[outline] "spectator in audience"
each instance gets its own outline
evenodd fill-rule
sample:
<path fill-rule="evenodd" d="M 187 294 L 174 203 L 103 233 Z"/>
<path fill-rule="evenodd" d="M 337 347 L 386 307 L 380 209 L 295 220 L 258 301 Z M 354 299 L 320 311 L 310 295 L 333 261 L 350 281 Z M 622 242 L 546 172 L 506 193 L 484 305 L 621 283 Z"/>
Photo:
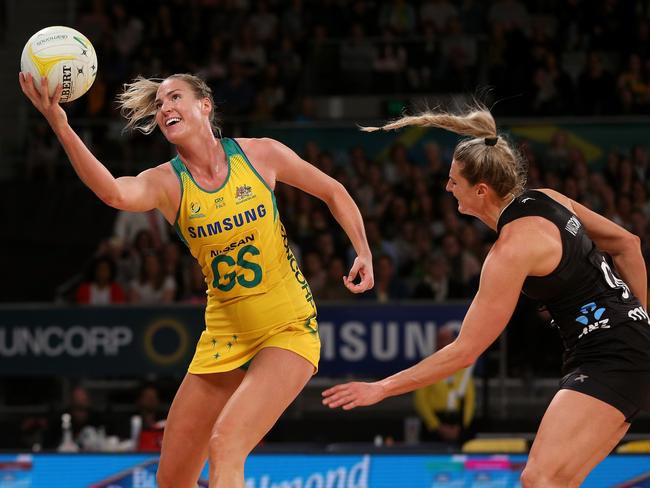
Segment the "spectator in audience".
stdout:
<path fill-rule="evenodd" d="M 113 236 L 116 237 L 124 248 L 128 249 L 132 246 L 139 250 L 145 246 L 158 250 L 169 241 L 168 226 L 161 213 L 155 210 L 139 213 L 138 212 L 118 211 L 114 224 L 113 231 Z M 148 231 L 148 237 L 144 236 L 140 231 Z M 147 244 L 142 243 L 143 239 L 147 239 Z"/>
<path fill-rule="evenodd" d="M 342 42 L 340 49 L 340 66 L 341 74 L 346 81 L 347 89 L 353 93 L 367 93 L 370 91 L 374 56 L 374 49 L 371 43 L 367 39 L 363 27 L 358 23 L 350 25 L 350 30 L 349 37 Z"/>
<path fill-rule="evenodd" d="M 228 73 L 227 68 L 227 62 L 228 56 L 226 52 L 225 42 L 221 33 L 214 33 L 210 39 L 208 51 L 202 65 L 197 71 L 198 75 L 202 76 L 211 87 L 216 87 L 222 83 L 226 78 Z"/>
<path fill-rule="evenodd" d="M 376 219 L 380 217 L 384 209 L 384 205 L 383 200 L 390 196 L 392 189 L 388 182 L 383 177 L 382 170 L 377 164 L 373 164 L 368 168 L 367 177 L 361 181 L 357 193 L 363 215 L 369 219 Z"/>
<path fill-rule="evenodd" d="M 185 256 L 181 251 L 179 243 L 175 241 L 170 241 L 163 246 L 160 256 L 161 256 L 161 264 L 164 275 L 171 277 L 176 285 L 176 289 L 174 294 L 173 301 L 179 300 L 185 293 L 186 276 L 185 275 L 186 268 L 185 261 Z"/>
<path fill-rule="evenodd" d="M 250 18 L 249 23 L 251 30 L 256 33 L 257 39 L 263 43 L 271 43 L 277 35 L 279 23 L 278 15 L 270 9 L 268 0 L 261 0 L 256 3 L 256 9 Z"/>
<path fill-rule="evenodd" d="M 123 3 L 119 2 L 112 2 L 112 25 L 111 29 L 117 50 L 121 53 L 121 55 L 127 57 L 131 55 L 135 49 L 139 46 L 143 36 L 144 24 L 137 16 L 130 15 Z"/>
<path fill-rule="evenodd" d="M 650 201 L 647 195 L 647 190 L 642 180 L 638 180 L 633 183 L 631 197 L 634 208 L 639 210 L 648 218 L 650 218 Z"/>
<path fill-rule="evenodd" d="M 240 33 L 238 42 L 234 43 L 230 53 L 230 62 L 235 63 L 241 67 L 243 76 L 249 80 L 255 80 L 263 70 L 267 61 L 267 57 L 265 49 L 257 40 L 256 33 L 251 26 L 246 26 Z"/>
<path fill-rule="evenodd" d="M 474 83 L 478 58 L 478 47 L 476 38 L 466 34 L 463 30 L 463 24 L 456 16 L 450 20 L 448 29 L 446 34 L 441 41 L 441 55 L 445 70 L 445 79 L 447 83 L 443 85 L 448 90 L 452 90 L 471 91 L 474 87 Z"/>
<path fill-rule="evenodd" d="M 266 121 L 276 119 L 286 108 L 286 94 L 284 86 L 281 83 L 277 64 L 270 63 L 265 67 L 263 75 L 263 82 L 256 96 L 256 107 L 255 111 L 251 116 L 258 121 Z"/>
<path fill-rule="evenodd" d="M 405 298 L 409 296 L 409 291 L 405 282 L 403 282 L 397 274 L 394 258 L 387 254 L 382 254 L 377 258 L 375 268 L 375 285 L 372 290 L 364 295 L 364 299 L 373 299 L 380 303 L 385 303 Z"/>
<path fill-rule="evenodd" d="M 142 422 L 142 429 L 145 430 L 158 428 L 157 424 L 162 420 L 164 420 L 164 417 L 157 387 L 153 384 L 149 383 L 141 387 L 139 391 L 135 402 L 136 408 L 136 414 L 141 416 Z"/>
<path fill-rule="evenodd" d="M 650 83 L 646 75 L 643 71 L 642 63 L 639 55 L 635 53 L 631 53 L 628 58 L 626 69 L 618 76 L 618 91 L 624 112 L 629 113 L 639 113 L 646 110 L 650 101 Z"/>
<path fill-rule="evenodd" d="M 459 4 L 459 14 L 458 16 L 463 24 L 464 31 L 474 36 L 479 35 L 483 32 L 485 21 L 485 9 L 490 4 L 479 0 L 462 0 Z"/>
<path fill-rule="evenodd" d="M 371 250 L 374 256 L 388 255 L 394 264 L 397 260 L 397 253 L 393 244 L 387 239 L 383 237 L 378 221 L 374 219 L 366 219 L 366 233 Z M 348 261 L 352 255 L 352 250 L 348 248 Z"/>
<path fill-rule="evenodd" d="M 303 257 L 304 261 L 302 268 L 311 290 L 314 295 L 317 299 L 321 298 L 321 293 L 326 284 L 327 278 L 327 270 L 325 269 L 321 255 L 315 251 L 306 252 Z"/>
<path fill-rule="evenodd" d="M 568 170 L 570 162 L 570 157 L 569 134 L 564 130 L 559 129 L 552 134 L 550 143 L 546 149 L 543 158 L 544 169 L 547 171 L 552 171 L 558 173 L 563 174 Z"/>
<path fill-rule="evenodd" d="M 398 237 L 401 224 L 410 217 L 409 209 L 406 198 L 397 195 L 392 198 L 389 206 L 387 207 L 382 219 L 383 225 L 381 231 L 384 238 L 390 243 Z M 397 266 L 402 265 L 398 261 L 397 252 L 394 256 Z"/>
<path fill-rule="evenodd" d="M 474 366 L 471 365 L 438 382 L 416 390 L 413 395 L 415 408 L 425 427 L 421 436 L 421 440 L 429 441 L 446 442 L 458 449 L 471 435 L 471 428 L 476 408 L 475 401 L 476 396 L 473 375 Z M 452 343 L 458 335 L 460 328 L 460 323 L 453 322 L 438 327 L 436 337 L 436 349 L 440 350 Z"/>
<path fill-rule="evenodd" d="M 286 94 L 289 101 L 293 100 L 299 82 L 302 75 L 303 61 L 300 54 L 300 50 L 296 47 L 295 42 L 290 36 L 286 35 L 281 38 L 279 46 L 272 54 L 271 59 L 278 66 L 279 78 L 282 84 L 283 89 Z M 332 77 L 332 72 L 327 75 Z"/>
<path fill-rule="evenodd" d="M 636 180 L 636 175 L 634 171 L 634 168 L 630 159 L 623 157 L 618 164 L 618 172 L 616 178 L 616 191 L 621 194 L 630 194 L 633 189 L 633 185 Z"/>
<path fill-rule="evenodd" d="M 446 258 L 441 254 L 434 254 L 424 265 L 426 272 L 421 281 L 417 283 L 412 294 L 412 298 L 431 300 L 435 302 L 445 302 L 449 300 L 465 298 L 467 296 L 459 283 L 451 279 L 451 272 Z"/>
<path fill-rule="evenodd" d="M 187 277 L 183 295 L 180 300 L 185 303 L 202 304 L 206 304 L 207 300 L 207 288 L 205 279 L 200 265 L 196 261 L 192 261 L 187 264 L 186 273 Z"/>
<path fill-rule="evenodd" d="M 498 0 L 492 3 L 487 14 L 487 19 L 490 24 L 495 23 L 499 23 L 503 25 L 507 31 L 516 30 L 527 33 L 530 27 L 530 16 L 527 8 L 525 4 L 518 0 Z"/>
<path fill-rule="evenodd" d="M 646 177 L 650 169 L 650 162 L 648 157 L 647 148 L 639 144 L 635 144 L 631 149 L 631 153 L 630 157 L 634 170 L 635 175 L 637 181 L 647 181 Z"/>
<path fill-rule="evenodd" d="M 611 95 L 615 92 L 616 84 L 614 78 L 609 70 L 603 65 L 602 56 L 597 52 L 592 51 L 587 56 L 587 62 L 578 79 L 578 84 L 576 92 L 577 98 L 577 112 L 582 114 L 591 115 L 608 115 L 613 113 L 616 108 L 616 98 Z"/>
<path fill-rule="evenodd" d="M 420 6 L 419 12 L 420 16 L 419 20 L 424 25 L 429 24 L 433 26 L 437 34 L 444 35 L 447 30 L 450 20 L 459 16 L 458 8 L 448 0 L 424 0 Z"/>
<path fill-rule="evenodd" d="M 121 439 L 127 439 L 131 438 L 134 442 L 133 450 L 140 451 L 160 451 L 166 415 L 166 411 L 161 403 L 159 390 L 155 383 L 144 383 L 138 389 L 133 398 L 133 408 L 121 413 L 116 413 L 113 420 L 114 424 L 111 431 Z M 140 422 L 134 423 L 134 417 L 138 418 Z"/>
<path fill-rule="evenodd" d="M 534 72 L 533 79 L 534 94 L 533 105 L 533 110 L 540 115 L 551 115 L 562 114 L 572 110 L 573 100 L 573 84 L 571 79 L 567 73 L 558 64 L 555 54 L 550 52 L 546 52 L 541 63 Z"/>
<path fill-rule="evenodd" d="M 403 91 L 403 84 L 404 80 L 403 75 L 407 66 L 407 53 L 403 46 L 394 38 L 390 30 L 385 30 L 382 34 L 382 39 L 374 52 L 374 58 L 373 65 L 375 76 L 374 87 L 374 91 L 380 93 L 399 93 Z"/>
<path fill-rule="evenodd" d="M 451 233 L 447 233 L 442 238 L 441 244 L 443 253 L 449 263 L 450 267 L 454 272 L 451 279 L 457 284 L 464 288 L 473 285 L 474 281 L 479 275 L 481 266 L 476 257 L 463 248 L 460 243 L 458 236 Z"/>
<path fill-rule="evenodd" d="M 104 0 L 92 0 L 89 2 L 80 3 L 81 7 L 78 16 L 78 29 L 82 32 L 90 39 L 101 39 L 106 35 L 110 35 L 111 27 L 111 20 L 106 11 L 106 4 Z"/>
<path fill-rule="evenodd" d="M 328 95 L 333 93 L 338 84 L 339 56 L 337 43 L 329 38 L 330 34 L 326 27 L 320 23 L 314 25 L 312 34 L 309 39 L 310 43 L 305 58 L 305 66 L 303 70 L 303 76 L 306 86 L 310 87 L 310 92 L 315 95 Z"/>
<path fill-rule="evenodd" d="M 256 89 L 254 84 L 247 77 L 245 67 L 236 60 L 229 61 L 228 75 L 224 82 L 215 87 L 215 97 L 222 101 L 222 111 L 227 114 L 234 116 L 241 116 L 247 114 L 253 109 L 256 95 Z"/>
<path fill-rule="evenodd" d="M 321 290 L 320 298 L 323 300 L 332 301 L 349 301 L 354 299 L 354 296 L 350 295 L 350 293 L 342 293 L 340 283 L 341 277 L 345 275 L 346 267 L 344 261 L 340 257 L 334 256 L 327 262 L 327 276 L 324 284 Z"/>
<path fill-rule="evenodd" d="M 25 172 L 25 177 L 27 181 L 42 180 L 52 183 L 61 176 L 57 174 L 61 168 L 59 166 L 60 148 L 56 141 L 49 132 L 47 124 L 39 120 L 30 126 L 30 130 L 26 143 Z"/>
<path fill-rule="evenodd" d="M 48 449 L 57 449 L 64 442 L 62 423 L 62 416 L 65 412 L 70 415 L 70 425 L 72 437 L 72 441 L 81 449 L 85 449 L 96 450 L 98 446 L 94 445 L 100 435 L 98 430 L 106 427 L 106 420 L 100 411 L 94 407 L 92 399 L 87 389 L 82 386 L 76 386 L 70 391 L 70 395 L 62 411 L 57 412 L 48 422 L 49 426 L 48 430 L 46 434 L 44 447 Z"/>
<path fill-rule="evenodd" d="M 310 25 L 310 11 L 304 8 L 302 0 L 291 0 L 290 5 L 283 11 L 281 23 L 283 32 L 285 32 L 293 39 L 300 41 L 304 34 L 304 30 L 306 26 Z"/>
<path fill-rule="evenodd" d="M 391 0 L 382 4 L 379 16 L 379 26 L 390 29 L 394 33 L 400 35 L 407 35 L 413 32 L 416 26 L 416 14 L 412 5 L 406 0 Z"/>
<path fill-rule="evenodd" d="M 479 263 L 482 263 L 481 254 L 482 241 L 484 236 L 480 236 L 482 232 L 485 236 L 489 231 L 489 229 L 481 223 L 464 221 L 459 233 L 459 237 L 465 251 L 475 258 L 476 258 Z"/>
<path fill-rule="evenodd" d="M 439 61 L 438 48 L 439 42 L 434 28 L 431 23 L 425 23 L 422 28 L 422 40 L 419 42 L 411 42 L 406 44 L 408 63 L 406 67 L 407 73 L 406 73 L 411 91 L 418 92 L 426 92 L 434 89 L 434 75 L 437 74 Z"/>
<path fill-rule="evenodd" d="M 395 251 L 397 271 L 399 276 L 408 276 L 412 271 L 417 258 L 416 255 L 415 236 L 420 222 L 412 219 L 409 215 L 407 218 L 399 222 L 399 230 L 394 238 L 391 242 Z"/>
<path fill-rule="evenodd" d="M 76 294 L 76 301 L 78 304 L 101 305 L 107 305 L 121 303 L 125 303 L 125 294 L 123 288 L 115 281 L 116 273 L 116 265 L 110 257 L 101 254 L 92 260 L 87 273 L 87 279 L 79 285 Z"/>
<path fill-rule="evenodd" d="M 129 303 L 148 305 L 153 304 L 171 303 L 175 295 L 177 286 L 174 277 L 165 274 L 163 270 L 159 255 L 154 252 L 147 252 L 143 257 L 139 277 L 131 281 L 129 289 Z"/>

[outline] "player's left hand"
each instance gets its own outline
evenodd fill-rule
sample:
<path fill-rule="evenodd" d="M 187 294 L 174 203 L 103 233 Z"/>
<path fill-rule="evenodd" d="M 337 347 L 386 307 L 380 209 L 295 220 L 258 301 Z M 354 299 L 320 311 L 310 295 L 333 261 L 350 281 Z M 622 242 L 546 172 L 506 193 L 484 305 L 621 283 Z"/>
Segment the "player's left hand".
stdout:
<path fill-rule="evenodd" d="M 367 257 L 357 256 L 347 276 L 343 276 L 343 284 L 353 293 L 362 293 L 370 289 L 374 286 L 374 280 L 372 260 L 370 256 Z M 354 281 L 358 275 L 360 278 L 360 282 L 355 284 Z"/>
<path fill-rule="evenodd" d="M 356 407 L 373 405 L 384 399 L 385 395 L 383 387 L 378 383 L 353 382 L 344 384 L 337 385 L 322 392 L 323 399 L 322 401 L 323 405 L 333 408 L 341 407 L 345 410 L 349 410 Z"/>

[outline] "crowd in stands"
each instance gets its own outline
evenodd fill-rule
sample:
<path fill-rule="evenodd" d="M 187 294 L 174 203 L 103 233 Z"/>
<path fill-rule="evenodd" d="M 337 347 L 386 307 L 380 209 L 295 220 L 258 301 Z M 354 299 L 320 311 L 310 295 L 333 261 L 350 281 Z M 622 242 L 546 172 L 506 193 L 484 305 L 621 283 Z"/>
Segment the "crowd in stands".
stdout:
<path fill-rule="evenodd" d="M 57 450 L 65 452 L 114 450 L 123 451 L 160 450 L 164 425 L 168 410 L 168 399 L 161 399 L 161 387 L 155 382 L 140 381 L 137 387 L 120 395 L 119 390 L 107 391 L 92 391 L 81 383 L 72 387 L 59 406 L 52 400 L 51 411 L 45 414 L 25 414 L 19 423 L 11 426 L 9 437 L 16 437 L 16 442 L 9 446 L 36 449 Z M 69 414 L 69 420 L 62 420 L 65 414 Z"/>
<path fill-rule="evenodd" d="M 441 147 L 435 142 L 427 142 L 416 155 L 400 142 L 395 143 L 384 160 L 371 160 L 361 147 L 350 148 L 344 160 L 336 160 L 312 142 L 307 144 L 303 156 L 345 186 L 358 204 L 364 217 L 367 236 L 374 257 L 375 287 L 363 295 L 351 295 L 342 285 L 341 278 L 348 270 L 354 255 L 353 249 L 325 206 L 317 199 L 286 185 L 277 184 L 276 197 L 280 214 L 291 240 L 291 245 L 318 301 L 362 300 L 384 302 L 396 300 L 423 299 L 441 301 L 472 298 L 477 288 L 481 264 L 495 238 L 495 233 L 478 221 L 459 214 L 453 197 L 444 190 L 448 175 L 451 147 Z M 102 242 L 89 266 L 86 282 L 81 284 L 76 293 L 77 302 L 99 304 L 125 302 L 147 304 L 178 302 L 205 302 L 205 286 L 200 269 L 171 228 L 155 210 L 144 214 L 118 212 L 111 238 Z M 590 169 L 581 150 L 571 145 L 566 132 L 557 130 L 550 145 L 539 154 L 524 140 L 519 146 L 529 165 L 528 186 L 554 188 L 641 236 L 644 256 L 650 260 L 649 236 L 650 204 L 647 195 L 650 169 L 646 147 L 636 145 L 626 153 L 611 151 L 601 172 Z"/>
<path fill-rule="evenodd" d="M 296 120 L 318 118 L 313 102 L 315 96 L 331 94 L 425 94 L 475 91 L 477 86 L 493 86 L 495 99 L 512 98 L 503 104 L 502 111 L 515 115 L 556 115 L 632 113 L 647 112 L 650 101 L 650 59 L 649 54 L 650 6 L 643 0 L 557 0 L 541 1 L 497 0 L 489 3 L 476 0 L 291 0 L 176 0 L 169 2 L 87 0 L 78 3 L 76 27 L 94 42 L 101 65 L 94 89 L 80 102 L 78 110 L 88 115 L 114 115 L 112 101 L 124 82 L 138 75 L 163 76 L 176 72 L 194 72 L 205 78 L 214 91 L 220 113 L 227 118 L 245 118 L 259 121 L 285 119 Z"/>
<path fill-rule="evenodd" d="M 403 0 L 370 1 L 312 0 L 175 0 L 168 2 L 86 0 L 78 3 L 76 27 L 94 41 L 100 62 L 99 76 L 90 92 L 70 107 L 72 123 L 82 118 L 81 136 L 116 175 L 135 174 L 153 162 L 169 160 L 169 145 L 160 136 L 124 138 L 113 101 L 122 84 L 137 75 L 164 76 L 174 72 L 194 72 L 205 78 L 214 91 L 218 112 L 226 121 L 307 120 L 319 118 L 312 99 L 323 94 L 427 94 L 474 91 L 477 86 L 493 86 L 492 98 L 519 96 L 496 104 L 500 115 L 603 115 L 648 112 L 650 100 L 650 56 L 648 40 L 650 9 L 648 2 L 612 0 L 497 1 Z M 482 261 L 494 236 L 485 227 L 458 214 L 453 198 L 444 191 L 451 149 L 430 141 L 419 152 L 397 142 L 381 161 L 354 146 L 345 154 L 332 154 L 313 143 L 297 149 L 305 159 L 343 183 L 360 206 L 375 260 L 376 287 L 358 299 L 341 287 L 341 277 L 349 267 L 352 251 L 326 209 L 315 199 L 283 185 L 277 187 L 277 202 L 297 256 L 318 300 L 462 299 L 474 295 Z M 161 217 L 153 212 L 142 216 L 119 215 L 113 234 L 100 245 L 75 298 L 79 303 L 205 301 L 200 271 Z M 642 236 L 646 257 L 648 253 L 647 153 L 644 146 L 626 147 L 608 154 L 604 171 L 594 171 L 579 148 L 570 144 L 566 133 L 558 129 L 550 146 L 538 152 L 525 140 L 518 140 L 529 165 L 529 187 L 554 187 Z M 59 180 L 65 156 L 41 119 L 32 126 L 23 173 L 27 179 Z M 108 125 L 89 123 L 115 119 Z"/>
<path fill-rule="evenodd" d="M 152 163 L 169 160 L 169 145 L 160 137 L 123 136 L 113 100 L 123 84 L 138 75 L 162 77 L 175 72 L 192 72 L 204 77 L 214 92 L 218 112 L 226 122 L 313 121 L 321 118 L 314 101 L 318 96 L 364 94 L 424 98 L 446 93 L 474 93 L 478 87 L 489 87 L 499 115 L 527 116 L 585 116 L 647 114 L 650 109 L 650 2 L 643 0 L 497 0 L 489 2 L 474 0 L 174 0 L 154 3 L 146 0 L 79 0 L 75 27 L 92 40 L 98 52 L 99 76 L 90 92 L 68 107 L 71 121 L 84 140 L 116 175 L 135 174 Z M 377 157 L 356 146 L 335 155 L 312 141 L 294 151 L 343 184 L 360 207 L 374 258 L 375 288 L 359 297 L 348 292 L 341 282 L 354 256 L 352 247 L 323 203 L 293 188 L 279 183 L 276 190 L 278 208 L 293 250 L 317 301 L 382 302 L 401 300 L 439 301 L 471 299 L 477 288 L 481 265 L 496 235 L 481 223 L 458 213 L 455 200 L 445 190 L 453 147 L 431 140 L 417 148 L 396 142 L 385 156 Z M 150 305 L 170 303 L 206 303 L 203 272 L 159 212 L 136 213 L 117 212 L 113 227 L 90 255 L 70 258 L 79 275 L 65 297 L 69 303 L 100 305 L 123 303 Z M 550 144 L 541 148 L 520 137 L 516 142 L 528 165 L 528 188 L 555 188 L 640 236 L 646 262 L 650 262 L 650 165 L 646 145 L 627 146 L 607 152 L 602 169 L 588 163 L 585 155 L 564 130 L 557 129 Z M 99 416 L 86 391 L 74 389 L 68 402 L 76 442 L 84 426 L 108 426 L 108 433 L 128 438 L 130 414 L 138 413 L 153 436 L 159 435 L 156 423 L 164 411 L 154 387 L 144 387 L 138 399 L 126 399 L 139 408 L 107 421 Z M 27 181 L 77 181 L 65 160 L 65 155 L 43 119 L 32 119 L 21 171 Z M 47 418 L 28 418 L 18 425 L 21 445 L 54 448 L 61 442 L 59 411 Z M 518 346 L 508 349 L 513 375 L 539 358 L 550 339 L 537 340 L 528 329 L 510 327 L 508 338 Z M 536 313 L 534 304 L 524 303 L 526 322 Z M 547 363 L 558 365 L 555 355 Z M 4 17 L 0 1 L 0 25 Z"/>

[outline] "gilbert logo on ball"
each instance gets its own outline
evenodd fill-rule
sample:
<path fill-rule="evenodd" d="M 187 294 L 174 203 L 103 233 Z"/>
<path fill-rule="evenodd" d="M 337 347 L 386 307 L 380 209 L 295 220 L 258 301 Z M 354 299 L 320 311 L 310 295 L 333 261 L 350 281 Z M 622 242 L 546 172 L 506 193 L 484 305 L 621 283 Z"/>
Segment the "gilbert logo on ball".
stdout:
<path fill-rule="evenodd" d="M 48 93 L 52 96 L 58 84 L 62 84 L 61 102 L 70 102 L 84 95 L 94 82 L 97 72 L 97 58 L 95 50 L 90 41 L 82 34 L 74 29 L 63 26 L 51 26 L 38 31 L 28 40 L 23 49 L 21 59 L 21 71 L 30 73 L 34 79 L 36 87 L 40 91 L 42 77 L 48 77 Z"/>

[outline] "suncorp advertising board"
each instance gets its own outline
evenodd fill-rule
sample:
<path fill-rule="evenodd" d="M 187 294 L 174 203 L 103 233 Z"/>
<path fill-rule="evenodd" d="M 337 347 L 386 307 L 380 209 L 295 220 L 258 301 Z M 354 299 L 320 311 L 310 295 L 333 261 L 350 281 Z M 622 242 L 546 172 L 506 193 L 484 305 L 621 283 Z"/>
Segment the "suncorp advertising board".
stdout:
<path fill-rule="evenodd" d="M 193 355 L 196 342 L 204 327 L 204 308 L 193 306 L 146 307 L 12 307 L 0 307 L 0 375 L 43 375 L 43 361 L 47 361 L 47 373 L 53 375 L 96 375 L 162 374 L 183 375 Z M 318 330 L 322 343 L 319 375 L 331 377 L 351 375 L 379 376 L 390 374 L 411 365 L 432 353 L 436 347 L 436 328 L 451 322 L 462 322 L 468 304 L 398 304 L 386 305 L 356 303 L 352 305 L 319 305 Z"/>

